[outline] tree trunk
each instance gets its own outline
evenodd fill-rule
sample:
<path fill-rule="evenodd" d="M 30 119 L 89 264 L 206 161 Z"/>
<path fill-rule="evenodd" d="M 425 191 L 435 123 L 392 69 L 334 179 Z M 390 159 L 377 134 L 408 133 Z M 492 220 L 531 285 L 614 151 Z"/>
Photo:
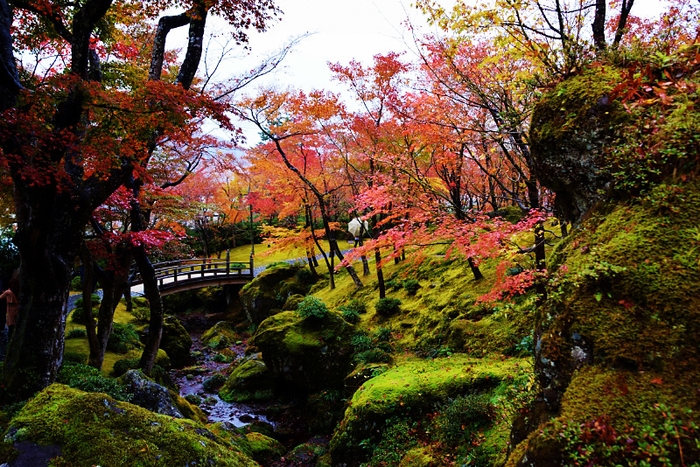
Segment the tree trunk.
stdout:
<path fill-rule="evenodd" d="M 379 247 L 375 247 L 375 264 L 378 283 L 379 289 L 379 298 L 386 298 L 386 290 L 384 278 L 381 263 L 381 255 Z"/>
<path fill-rule="evenodd" d="M 89 355 L 88 364 L 100 370 L 101 366 L 95 366 L 94 361 L 95 356 L 99 354 L 99 345 L 96 332 L 96 322 L 93 316 L 92 310 L 93 306 L 92 299 L 92 294 L 94 287 L 94 271 L 95 265 L 91 254 L 84 242 L 81 246 L 80 256 L 83 270 L 82 281 L 82 309 L 84 318 L 89 350 Z"/>
<path fill-rule="evenodd" d="M 480 270 L 474 259 L 470 256 L 467 260 L 469 266 L 474 278 L 474 280 L 479 280 L 483 279 L 483 275 Z"/>
<path fill-rule="evenodd" d="M 155 270 L 147 255 L 144 244 L 133 248 L 133 255 L 142 278 L 144 289 L 144 294 L 149 303 L 150 315 L 147 340 L 141 358 L 139 365 L 146 375 L 150 375 L 157 356 L 163 329 L 164 313 L 162 300 L 159 290 Z M 142 181 L 130 178 L 128 184 L 133 193 L 133 198 L 131 204 L 131 217 L 132 231 L 137 232 L 146 230 L 146 223 L 143 218 L 139 197 Z"/>
<path fill-rule="evenodd" d="M 150 375 L 156 359 L 162 335 L 164 319 L 164 310 L 161 296 L 159 291 L 155 274 L 155 270 L 146 253 L 145 249 L 142 246 L 135 249 L 134 256 L 143 280 L 144 290 L 144 294 L 149 303 L 150 311 L 150 317 L 147 340 L 140 360 L 139 367 L 143 370 L 146 375 Z"/>
<path fill-rule="evenodd" d="M 6 0 L 0 0 L 0 111 L 13 107 L 16 103 L 19 95 L 19 92 L 22 88 L 14 59 L 11 31 L 11 27 L 13 19 L 12 10 Z"/>
<path fill-rule="evenodd" d="M 9 344 L 3 374 L 6 402 L 25 400 L 55 381 L 62 362 L 69 290 L 74 261 L 77 256 L 86 219 L 84 211 L 67 192 L 58 193 L 55 186 L 29 187 L 15 183 L 15 198 L 18 229 L 14 241 L 19 250 L 21 262 L 18 324 Z"/>
<path fill-rule="evenodd" d="M 109 338 L 112 332 L 114 314 L 123 293 L 128 289 L 127 285 L 129 270 L 132 259 L 132 255 L 128 248 L 121 246 L 117 246 L 112 254 L 114 259 L 112 267 L 104 271 L 100 271 L 100 278 L 99 282 L 103 291 L 103 295 L 98 314 L 98 318 L 96 334 L 98 345 L 95 352 L 91 349 L 89 364 L 101 370 L 103 364 Z"/>

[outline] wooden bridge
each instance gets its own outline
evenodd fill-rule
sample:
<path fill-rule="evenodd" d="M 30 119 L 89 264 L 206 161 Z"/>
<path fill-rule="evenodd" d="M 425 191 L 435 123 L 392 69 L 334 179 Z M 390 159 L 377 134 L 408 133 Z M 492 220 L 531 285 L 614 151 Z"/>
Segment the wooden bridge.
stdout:
<path fill-rule="evenodd" d="M 153 264 L 156 274 L 159 289 L 162 296 L 193 289 L 206 287 L 249 283 L 254 277 L 253 257 L 248 263 L 240 262 L 232 262 L 228 260 L 218 260 L 210 258 L 200 258 L 170 261 Z M 130 281 L 132 292 L 141 293 L 143 289 L 143 281 L 140 273 L 136 272 L 132 277 Z"/>

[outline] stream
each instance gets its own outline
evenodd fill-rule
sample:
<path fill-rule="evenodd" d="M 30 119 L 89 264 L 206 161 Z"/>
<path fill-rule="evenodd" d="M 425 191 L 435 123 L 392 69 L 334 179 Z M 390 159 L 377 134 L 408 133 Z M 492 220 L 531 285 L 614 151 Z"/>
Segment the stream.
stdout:
<path fill-rule="evenodd" d="M 181 396 L 195 395 L 201 398 L 200 408 L 204 411 L 210 422 L 229 422 L 239 428 L 254 422 L 262 422 L 274 426 L 263 413 L 265 407 L 254 404 L 230 403 L 223 401 L 217 394 L 219 386 L 207 390 L 204 385 L 205 380 L 215 374 L 225 374 L 226 368 L 245 355 L 246 344 L 245 340 L 230 347 L 236 359 L 230 362 L 217 362 L 214 358 L 219 352 L 201 344 L 201 336 L 205 329 L 192 329 L 186 325 L 192 339 L 191 355 L 195 357 L 192 365 L 171 371 L 171 377 L 178 387 Z M 211 322 L 212 327 L 216 322 Z"/>
<path fill-rule="evenodd" d="M 206 414 L 209 422 L 228 422 L 239 428 L 252 424 L 265 426 L 290 451 L 300 444 L 307 443 L 318 446 L 327 445 L 328 439 L 324 437 L 309 438 L 300 410 L 293 401 L 272 401 L 264 403 L 229 403 L 222 400 L 218 395 L 219 386 L 207 389 L 204 384 L 207 379 L 217 373 L 226 374 L 225 369 L 244 356 L 247 345 L 245 338 L 229 348 L 236 357 L 232 362 L 218 362 L 213 358 L 222 351 L 213 350 L 201 343 L 201 335 L 218 321 L 211 315 L 189 316 L 183 324 L 191 336 L 193 342 L 190 353 L 195 358 L 188 367 L 171 370 L 170 376 L 177 385 L 181 396 L 196 395 L 201 399 L 200 407 Z M 290 453 L 280 459 L 262 465 L 264 467 L 308 467 L 315 466 L 315 456 L 307 455 L 302 451 L 290 456 Z"/>

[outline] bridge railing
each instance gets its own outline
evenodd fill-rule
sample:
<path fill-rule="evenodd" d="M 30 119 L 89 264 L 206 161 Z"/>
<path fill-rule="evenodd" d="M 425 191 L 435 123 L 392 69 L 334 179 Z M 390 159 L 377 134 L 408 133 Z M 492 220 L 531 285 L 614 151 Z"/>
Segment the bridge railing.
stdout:
<path fill-rule="evenodd" d="M 249 263 L 226 260 L 220 260 L 209 258 L 195 258 L 191 259 L 178 260 L 155 263 L 153 265 L 159 288 L 176 285 L 179 282 L 183 282 L 233 276 L 249 277 L 252 278 L 254 273 L 253 259 L 251 258 Z M 143 280 L 139 272 L 135 272 L 131 277 L 130 284 L 135 285 L 142 284 Z"/>

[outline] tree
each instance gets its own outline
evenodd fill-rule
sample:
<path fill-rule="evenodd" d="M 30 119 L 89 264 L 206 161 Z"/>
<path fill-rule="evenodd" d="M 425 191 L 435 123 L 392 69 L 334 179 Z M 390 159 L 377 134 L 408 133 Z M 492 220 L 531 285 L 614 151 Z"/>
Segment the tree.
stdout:
<path fill-rule="evenodd" d="M 247 26 L 261 30 L 277 12 L 272 0 L 245 1 L 190 2 L 182 14 L 162 16 L 152 44 L 149 74 L 126 66 L 135 55 L 125 39 L 130 28 L 147 29 L 147 21 L 160 15 L 169 4 L 96 0 L 68 4 L 50 1 L 0 1 L 0 52 L 3 119 L 0 128 L 2 159 L 12 178 L 18 228 L 15 238 L 21 257 L 20 322 L 8 352 L 3 376 L 7 400 L 22 400 L 54 381 L 62 360 L 68 292 L 73 262 L 79 250 L 84 230 L 92 214 L 119 186 L 126 184 L 134 190 L 136 199 L 154 149 L 166 141 L 188 142 L 205 116 L 221 116 L 223 109 L 207 94 L 193 91 L 192 87 L 201 57 L 206 19 L 211 12 L 223 16 L 233 27 L 233 38 L 244 43 Z M 172 28 L 189 26 L 188 48 L 175 76 L 162 80 L 166 37 Z M 60 59 L 51 64 L 40 63 L 34 70 L 23 68 L 17 72 L 10 31 L 15 20 L 15 47 L 21 51 L 38 51 L 40 45 Z M 144 252 L 138 250 L 135 255 L 143 264 Z M 157 342 L 155 338 L 147 346 L 151 351 Z M 134 214 L 141 214 L 135 204 Z"/>
<path fill-rule="evenodd" d="M 270 156 L 277 157 L 280 163 L 290 171 L 302 183 L 304 193 L 301 197 L 307 206 L 312 198 L 318 207 L 326 237 L 329 241 L 331 258 L 336 256 L 342 261 L 344 256 L 331 229 L 331 201 L 335 192 L 342 188 L 342 183 L 335 177 L 333 167 L 339 162 L 323 137 L 325 129 L 337 123 L 339 113 L 336 98 L 321 92 L 313 92 L 309 95 L 302 93 L 264 91 L 257 97 L 244 99 L 238 104 L 237 111 L 238 116 L 256 125 L 267 141 L 262 143 L 256 150 L 265 152 Z M 357 288 L 362 287 L 362 283 L 354 269 L 349 263 L 343 263 Z M 332 288 L 333 265 L 328 263 Z"/>

